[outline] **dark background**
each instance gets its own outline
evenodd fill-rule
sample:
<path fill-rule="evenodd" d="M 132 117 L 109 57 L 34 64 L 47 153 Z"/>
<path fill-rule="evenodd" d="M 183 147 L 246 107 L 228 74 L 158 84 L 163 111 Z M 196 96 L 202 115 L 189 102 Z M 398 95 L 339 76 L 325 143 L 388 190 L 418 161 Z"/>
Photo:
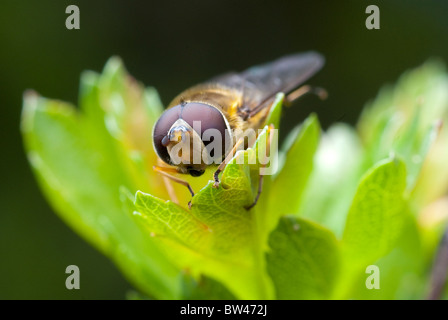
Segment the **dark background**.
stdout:
<path fill-rule="evenodd" d="M 329 99 L 323 102 L 314 97 L 307 97 L 287 111 L 282 128 L 291 128 L 312 111 L 317 112 L 324 128 L 336 121 L 355 122 L 365 102 L 373 98 L 383 84 L 394 82 L 403 71 L 419 65 L 432 56 L 448 61 L 448 2 L 442 0 L 360 1 L 196 1 L 30 1 L 2 0 L 0 6 L 0 105 L 1 115 L 0 266 L 0 299 L 122 299 L 131 288 L 112 263 L 94 250 L 59 220 L 40 193 L 24 154 L 19 127 L 23 91 L 30 87 L 45 96 L 77 103 L 79 74 L 86 69 L 101 71 L 107 59 L 113 55 L 121 56 L 129 72 L 139 80 L 158 89 L 164 104 L 185 88 L 223 72 L 243 69 L 290 53 L 311 50 L 320 51 L 327 58 L 326 67 L 309 82 L 324 87 L 329 91 Z M 71 264 L 79 265 L 81 272 L 81 290 L 68 291 L 65 287 L 65 267 Z M 81 30 L 65 29 L 65 8 L 72 3 L 80 7 Z M 381 30 L 366 30 L 366 7 L 371 4 L 379 5 L 381 14 Z"/>

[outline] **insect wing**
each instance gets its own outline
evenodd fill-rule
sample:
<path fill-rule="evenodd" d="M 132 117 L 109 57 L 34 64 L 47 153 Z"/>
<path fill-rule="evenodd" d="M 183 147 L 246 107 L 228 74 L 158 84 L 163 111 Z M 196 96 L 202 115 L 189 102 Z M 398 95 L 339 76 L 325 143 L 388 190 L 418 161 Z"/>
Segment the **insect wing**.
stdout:
<path fill-rule="evenodd" d="M 272 62 L 252 67 L 240 73 L 228 73 L 210 80 L 233 89 L 240 90 L 243 98 L 243 107 L 249 112 L 263 108 L 257 108 L 274 97 L 276 93 L 281 92 L 288 94 L 302 84 L 322 68 L 324 61 L 323 56 L 316 52 L 306 52 L 297 54 L 289 55 Z"/>

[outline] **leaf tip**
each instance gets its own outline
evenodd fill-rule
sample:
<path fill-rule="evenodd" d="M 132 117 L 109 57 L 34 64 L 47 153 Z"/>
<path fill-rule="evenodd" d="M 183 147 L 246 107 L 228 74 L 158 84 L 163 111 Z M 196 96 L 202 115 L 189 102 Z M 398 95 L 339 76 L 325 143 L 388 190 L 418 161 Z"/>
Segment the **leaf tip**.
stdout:
<path fill-rule="evenodd" d="M 35 112 L 39 105 L 39 101 L 40 95 L 36 91 L 31 89 L 26 89 L 23 94 L 23 101 L 21 119 L 20 128 L 22 133 L 31 132 L 33 129 L 33 121 Z"/>
<path fill-rule="evenodd" d="M 81 73 L 81 89 L 85 88 L 83 86 L 92 87 L 98 82 L 99 74 L 93 71 L 89 70 L 86 70 Z"/>
<path fill-rule="evenodd" d="M 150 195 L 139 190 L 135 193 L 134 200 L 134 205 L 135 205 L 142 200 L 143 197 L 149 196 Z"/>
<path fill-rule="evenodd" d="M 113 74 L 119 73 L 123 73 L 125 70 L 124 64 L 122 60 L 119 56 L 113 56 L 109 58 L 109 59 L 106 63 L 103 70 L 103 75 L 106 74 L 115 75 Z"/>
<path fill-rule="evenodd" d="M 308 125 L 315 127 L 316 129 L 320 129 L 320 121 L 319 123 L 318 115 L 314 112 L 312 112 L 305 121 L 306 121 Z"/>

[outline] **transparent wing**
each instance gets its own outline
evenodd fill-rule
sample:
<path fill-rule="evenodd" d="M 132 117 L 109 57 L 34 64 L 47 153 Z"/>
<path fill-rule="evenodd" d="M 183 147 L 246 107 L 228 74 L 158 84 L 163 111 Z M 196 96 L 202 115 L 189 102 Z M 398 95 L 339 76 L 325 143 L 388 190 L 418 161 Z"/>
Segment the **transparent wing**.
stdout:
<path fill-rule="evenodd" d="M 252 67 L 240 73 L 228 73 L 214 78 L 209 82 L 214 82 L 232 89 L 240 90 L 243 97 L 243 108 L 245 112 L 249 112 L 257 110 L 262 110 L 261 105 L 266 104 L 279 92 L 289 93 L 298 87 L 318 71 L 320 70 L 324 63 L 324 57 L 316 52 L 305 52 L 286 56 L 272 62 Z"/>

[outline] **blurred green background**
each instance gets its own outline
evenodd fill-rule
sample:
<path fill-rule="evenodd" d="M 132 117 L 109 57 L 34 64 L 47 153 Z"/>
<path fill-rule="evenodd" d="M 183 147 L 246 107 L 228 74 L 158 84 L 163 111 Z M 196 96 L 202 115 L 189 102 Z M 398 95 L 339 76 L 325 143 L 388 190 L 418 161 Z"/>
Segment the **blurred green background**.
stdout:
<path fill-rule="evenodd" d="M 350 1 L 159 1 L 27 1 L 2 0 L 0 6 L 0 102 L 2 139 L 0 210 L 0 299 L 122 299 L 131 288 L 112 263 L 94 250 L 59 220 L 41 195 L 24 154 L 19 128 L 23 91 L 31 87 L 44 96 L 77 103 L 79 75 L 85 69 L 100 71 L 110 56 L 117 55 L 122 58 L 129 72 L 137 79 L 158 89 L 164 104 L 185 88 L 223 72 L 242 69 L 294 52 L 316 50 L 324 54 L 327 60 L 325 68 L 309 82 L 325 87 L 331 96 L 324 103 L 313 97 L 306 97 L 285 113 L 282 134 L 311 112 L 316 111 L 324 128 L 336 121 L 355 123 L 364 103 L 375 96 L 381 86 L 395 81 L 403 71 L 421 64 L 430 57 L 439 57 L 448 63 L 448 2 L 442 0 Z M 65 287 L 65 267 L 71 264 L 79 265 L 81 272 L 81 290 L 68 291 Z M 78 5 L 81 13 L 81 30 L 65 29 L 65 8 L 72 3 Z M 381 30 L 366 30 L 366 7 L 371 4 L 379 6 L 381 14 Z"/>

